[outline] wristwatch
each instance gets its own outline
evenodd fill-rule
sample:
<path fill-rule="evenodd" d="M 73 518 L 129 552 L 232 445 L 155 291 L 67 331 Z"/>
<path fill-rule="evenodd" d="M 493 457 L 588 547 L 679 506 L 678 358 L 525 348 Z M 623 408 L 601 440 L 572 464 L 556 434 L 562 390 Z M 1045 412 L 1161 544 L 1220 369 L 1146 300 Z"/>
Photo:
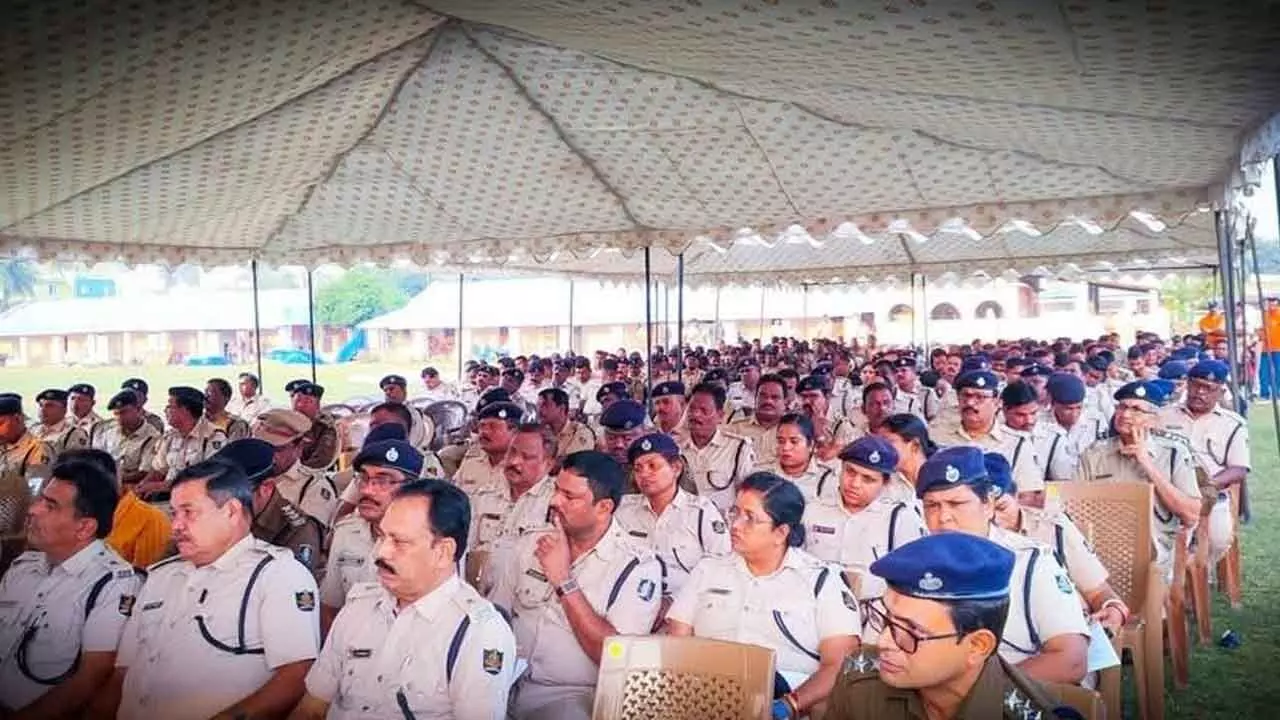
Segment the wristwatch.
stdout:
<path fill-rule="evenodd" d="M 563 598 L 568 595 L 578 591 L 581 589 L 576 579 L 571 577 L 563 583 L 554 588 L 557 598 Z"/>

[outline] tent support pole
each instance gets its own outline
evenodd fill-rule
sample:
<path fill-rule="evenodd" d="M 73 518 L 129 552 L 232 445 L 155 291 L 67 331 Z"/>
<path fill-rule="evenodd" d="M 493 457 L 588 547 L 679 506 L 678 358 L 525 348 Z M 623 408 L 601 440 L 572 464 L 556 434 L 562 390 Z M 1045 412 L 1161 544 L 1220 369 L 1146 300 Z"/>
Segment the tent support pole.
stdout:
<path fill-rule="evenodd" d="M 714 329 L 713 336 L 717 344 L 723 343 L 723 336 L 720 317 L 720 308 L 721 290 L 718 284 L 715 291 Z"/>
<path fill-rule="evenodd" d="M 313 271 L 309 268 L 307 272 L 308 311 L 310 346 L 310 361 L 311 379 L 314 384 L 317 379 L 315 330 L 316 332 L 314 308 Z"/>
<path fill-rule="evenodd" d="M 1260 323 L 1263 339 L 1263 348 L 1258 359 L 1260 363 L 1264 362 L 1268 363 L 1270 372 L 1269 379 L 1273 387 L 1265 389 L 1270 399 L 1273 418 L 1273 429 L 1278 450 L 1280 450 L 1280 393 L 1273 391 L 1277 377 L 1277 364 L 1273 353 L 1267 352 L 1266 348 L 1271 347 L 1272 340 L 1269 336 L 1266 319 L 1265 298 L 1263 293 L 1259 269 L 1259 264 L 1256 249 L 1256 236 L 1253 232 L 1249 232 L 1247 238 L 1250 251 L 1258 305 L 1260 309 L 1261 319 Z M 1277 164 L 1277 179 L 1280 179 L 1280 164 Z"/>
<path fill-rule="evenodd" d="M 459 301 L 459 309 L 455 341 L 457 356 L 457 382 L 461 385 L 463 378 L 463 370 L 464 362 L 463 355 L 464 351 L 463 344 L 463 306 L 465 277 L 461 272 L 458 276 L 459 293 L 458 297 Z"/>
<path fill-rule="evenodd" d="M 922 321 L 923 342 L 926 355 L 929 348 L 929 327 L 930 315 L 928 309 L 930 306 L 927 295 L 927 277 L 920 273 L 921 300 L 926 312 L 923 316 Z M 931 360 L 926 369 L 932 369 Z"/>
<path fill-rule="evenodd" d="M 917 274 L 912 272 L 910 279 L 910 299 L 912 311 L 911 322 L 911 346 L 917 345 L 917 328 L 919 315 L 917 305 L 916 282 Z"/>
<path fill-rule="evenodd" d="M 575 290 L 574 281 L 571 277 L 569 281 L 568 293 L 569 297 L 568 318 L 568 348 L 571 353 L 574 349 L 574 298 Z"/>
<path fill-rule="evenodd" d="M 645 405 L 648 406 L 652 394 L 653 378 L 653 365 L 652 361 L 653 351 L 653 312 L 652 295 L 653 285 L 651 269 L 651 257 L 650 248 L 646 245 L 644 252 L 645 296 L 646 303 L 645 324 L 645 336 L 646 350 L 645 357 L 646 379 L 646 392 Z"/>
<path fill-rule="evenodd" d="M 765 298 L 766 290 L 764 285 L 762 283 L 760 290 L 760 308 L 759 341 L 761 348 L 765 345 L 764 339 L 765 337 Z"/>
<path fill-rule="evenodd" d="M 682 251 L 677 258 L 677 314 L 676 337 L 677 371 L 683 374 L 684 366 L 683 350 L 684 310 L 684 255 Z"/>
<path fill-rule="evenodd" d="M 259 279 L 258 261 L 254 258 L 251 262 L 251 276 L 253 299 L 254 321 L 254 343 L 257 374 L 260 389 L 263 378 L 260 312 Z"/>
<path fill-rule="evenodd" d="M 1237 411 L 1244 410 L 1244 400 L 1241 396 L 1241 384 L 1240 380 L 1241 358 L 1238 352 L 1237 326 L 1235 312 L 1237 300 L 1237 275 L 1234 259 L 1234 242 L 1230 235 L 1230 219 L 1227 212 L 1219 210 L 1215 212 L 1215 227 L 1217 231 L 1219 262 L 1222 276 L 1224 296 L 1223 300 L 1227 333 L 1228 350 L 1231 370 L 1229 384 Z"/>
<path fill-rule="evenodd" d="M 802 286 L 802 340 L 808 340 L 809 334 L 809 321 L 808 300 L 809 284 L 805 282 Z"/>

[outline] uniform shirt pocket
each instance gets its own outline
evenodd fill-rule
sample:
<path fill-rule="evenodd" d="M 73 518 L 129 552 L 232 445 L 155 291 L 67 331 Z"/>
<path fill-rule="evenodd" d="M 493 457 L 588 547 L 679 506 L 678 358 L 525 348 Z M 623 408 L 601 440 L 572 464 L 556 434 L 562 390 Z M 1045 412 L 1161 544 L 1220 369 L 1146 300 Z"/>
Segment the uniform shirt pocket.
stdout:
<path fill-rule="evenodd" d="M 530 568 L 521 573 L 517 582 L 516 593 L 516 606 L 525 609 L 536 609 L 546 604 L 553 594 L 554 590 L 543 574 L 535 569 Z"/>
<path fill-rule="evenodd" d="M 742 612 L 742 598 L 736 592 L 721 588 L 712 587 L 702 590 L 694 622 L 695 636 L 736 641 L 738 626 L 747 621 Z"/>

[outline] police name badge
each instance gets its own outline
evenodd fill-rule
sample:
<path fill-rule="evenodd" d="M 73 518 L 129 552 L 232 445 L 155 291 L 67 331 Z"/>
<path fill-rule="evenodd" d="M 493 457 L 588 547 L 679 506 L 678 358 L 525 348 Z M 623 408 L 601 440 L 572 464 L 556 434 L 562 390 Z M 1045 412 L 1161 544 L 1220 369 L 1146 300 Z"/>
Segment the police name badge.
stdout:
<path fill-rule="evenodd" d="M 136 600 L 136 596 L 132 595 L 120 595 L 118 606 L 118 611 L 120 615 L 127 617 L 131 616 Z"/>
<path fill-rule="evenodd" d="M 310 591 L 302 591 L 295 593 L 295 603 L 298 609 L 304 612 L 310 612 L 315 610 L 315 594 Z"/>
<path fill-rule="evenodd" d="M 500 650 L 487 648 L 482 652 L 482 667 L 485 672 L 491 675 L 496 675 L 501 671 L 503 664 L 503 654 Z"/>

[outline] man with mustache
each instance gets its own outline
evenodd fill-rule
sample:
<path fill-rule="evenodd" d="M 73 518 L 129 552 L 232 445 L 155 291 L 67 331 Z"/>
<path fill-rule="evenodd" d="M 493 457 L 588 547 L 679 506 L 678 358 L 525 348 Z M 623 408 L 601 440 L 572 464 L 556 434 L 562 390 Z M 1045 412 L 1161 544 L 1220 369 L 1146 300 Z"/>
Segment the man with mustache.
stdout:
<path fill-rule="evenodd" d="M 172 483 L 173 533 L 179 556 L 152 566 L 121 639 L 111 683 L 98 697 L 88 716 L 139 719 L 194 720 L 269 717 L 285 714 L 302 696 L 304 678 L 319 649 L 315 578 L 288 551 L 252 537 L 252 483 L 238 465 L 219 459 L 200 462 L 181 471 Z"/>
<path fill-rule="evenodd" d="M 404 717 L 505 718 L 515 663 L 515 640 L 510 626 L 490 603 L 459 578 L 456 569 L 467 547 L 471 512 L 467 496 L 456 487 L 438 479 L 412 482 L 398 490 L 380 522 L 380 538 L 376 548 L 377 582 L 356 585 L 334 623 L 325 646 L 306 679 L 307 694 L 291 716 L 292 720 L 321 720 L 335 704 L 343 715 L 359 707 L 361 717 Z"/>
<path fill-rule="evenodd" d="M 514 433 L 524 413 L 524 409 L 515 403 L 501 401 L 487 404 L 477 412 L 477 444 L 483 455 L 464 459 L 453 477 L 453 483 L 469 494 L 502 487 L 505 482 L 504 461 Z"/>
<path fill-rule="evenodd" d="M 325 573 L 320 588 L 320 616 L 322 629 L 325 634 L 352 587 L 361 582 L 374 582 L 376 578 L 373 565 L 375 542 L 380 536 L 379 524 L 398 487 L 419 478 L 423 461 L 422 455 L 405 440 L 387 440 L 366 444 L 353 462 L 360 494 L 355 513 L 343 518 L 334 527 Z"/>
<path fill-rule="evenodd" d="M 550 502 L 552 529 L 524 534 L 518 542 L 513 560 L 497 579 L 489 600 L 512 611 L 518 654 L 529 661 L 529 671 L 519 683 L 513 699 L 513 716 L 526 720 L 586 720 L 591 714 L 604 639 L 619 634 L 647 634 L 657 619 L 664 571 L 652 551 L 633 542 L 613 519 L 626 482 L 623 468 L 610 457 L 598 451 L 585 451 L 566 456 Z"/>
<path fill-rule="evenodd" d="M 784 380 L 776 374 L 767 374 L 760 377 L 756 387 L 755 406 L 751 417 L 730 424 L 729 429 L 732 433 L 751 439 L 756 453 L 756 463 L 763 465 L 770 465 L 777 462 L 777 423 L 786 411 L 786 389 Z"/>
<path fill-rule="evenodd" d="M 472 553 L 489 553 L 489 561 L 480 563 L 481 578 L 496 572 L 508 558 L 515 540 L 524 533 L 546 528 L 549 503 L 555 487 L 550 474 L 557 461 L 557 446 L 555 437 L 545 425 L 523 424 L 517 428 L 504 461 L 504 487 L 479 491 L 471 496 L 473 513 L 468 548 Z"/>
<path fill-rule="evenodd" d="M 89 461 L 60 462 L 28 510 L 26 534 L 30 550 L 17 558 L 0 583 L 0 715 L 9 720 L 79 716 L 92 697 L 111 676 L 117 645 L 142 581 L 127 562 L 103 543 L 110 532 L 118 498 L 115 479 Z"/>

